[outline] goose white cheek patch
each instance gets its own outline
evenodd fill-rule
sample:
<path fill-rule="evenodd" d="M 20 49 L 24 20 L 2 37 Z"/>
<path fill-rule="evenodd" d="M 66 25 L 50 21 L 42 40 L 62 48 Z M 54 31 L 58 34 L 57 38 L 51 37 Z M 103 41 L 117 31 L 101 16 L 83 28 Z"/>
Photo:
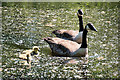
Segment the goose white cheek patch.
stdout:
<path fill-rule="evenodd" d="M 89 26 L 87 24 L 86 29 L 89 30 L 90 30 Z"/>

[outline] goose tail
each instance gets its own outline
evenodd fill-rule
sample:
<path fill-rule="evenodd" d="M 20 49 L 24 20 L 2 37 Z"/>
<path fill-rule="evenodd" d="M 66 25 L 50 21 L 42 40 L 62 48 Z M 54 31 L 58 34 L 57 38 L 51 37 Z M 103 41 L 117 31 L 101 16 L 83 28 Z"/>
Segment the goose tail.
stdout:
<path fill-rule="evenodd" d="M 55 43 L 54 42 L 54 40 L 50 37 L 46 37 L 48 38 L 44 38 L 44 42 L 45 41 L 49 44 Z"/>
<path fill-rule="evenodd" d="M 55 30 L 51 33 L 58 35 L 56 34 L 61 34 L 61 31 L 59 30 Z"/>

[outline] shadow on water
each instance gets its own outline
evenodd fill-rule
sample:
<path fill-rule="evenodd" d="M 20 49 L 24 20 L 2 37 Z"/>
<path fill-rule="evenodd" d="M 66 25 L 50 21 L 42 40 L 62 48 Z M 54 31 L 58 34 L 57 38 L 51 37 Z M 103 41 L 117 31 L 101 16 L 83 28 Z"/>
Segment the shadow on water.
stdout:
<path fill-rule="evenodd" d="M 12 3 L 8 2 L 10 3 L 2 3 L 2 39 L 2 47 L 3 49 L 1 55 L 2 53 L 2 62 L 3 74 L 3 78 L 36 78 L 89 78 L 118 78 L 118 45 L 118 13 L 117 15 L 118 9 L 118 3 L 88 3 L 90 2 L 84 3 L 41 3 L 26 3 Z M 67 29 L 78 30 L 78 24 L 77 11 L 78 9 L 82 9 L 84 13 L 83 17 L 84 25 L 88 23 L 88 22 L 92 22 L 97 29 L 99 33 L 89 32 L 88 36 L 89 42 L 88 41 L 89 50 L 89 54 L 88 65 L 85 65 L 84 62 L 79 59 L 74 59 L 66 57 L 53 57 L 50 55 L 51 51 L 47 43 L 44 42 L 43 38 L 47 37 L 49 36 L 54 37 L 54 35 L 50 33 L 54 30 L 59 29 Z M 20 65 L 20 61 L 18 58 L 19 54 L 24 50 L 32 48 L 34 46 L 39 46 L 40 50 L 40 55 L 38 56 L 39 60 L 33 60 L 31 63 L 31 67 L 29 68 L 25 66 Z M 68 62 L 67 61 L 75 63 L 77 62 L 77 64 L 68 64 Z M 65 63 L 63 61 L 67 60 Z"/>

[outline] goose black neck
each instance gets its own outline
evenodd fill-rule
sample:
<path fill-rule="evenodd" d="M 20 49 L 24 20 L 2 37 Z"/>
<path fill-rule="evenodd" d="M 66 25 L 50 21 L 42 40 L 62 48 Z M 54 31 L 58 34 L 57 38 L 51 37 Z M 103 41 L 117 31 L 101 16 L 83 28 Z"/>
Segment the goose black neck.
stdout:
<path fill-rule="evenodd" d="M 85 29 L 84 28 L 82 39 L 82 43 L 81 48 L 87 48 L 87 35 L 88 31 Z"/>
<path fill-rule="evenodd" d="M 84 30 L 83 23 L 82 16 L 77 17 L 79 18 L 79 32 Z"/>

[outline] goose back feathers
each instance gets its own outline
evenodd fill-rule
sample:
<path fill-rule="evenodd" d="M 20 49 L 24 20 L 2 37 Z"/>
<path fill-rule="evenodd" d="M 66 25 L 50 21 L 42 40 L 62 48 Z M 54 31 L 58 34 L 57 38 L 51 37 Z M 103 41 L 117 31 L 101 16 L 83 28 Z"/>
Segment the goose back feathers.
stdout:
<path fill-rule="evenodd" d="M 79 32 L 79 31 L 70 30 L 66 30 L 62 29 L 63 30 L 56 30 L 52 32 L 52 33 L 56 35 L 56 37 L 63 38 L 64 39 L 73 40 Z"/>

